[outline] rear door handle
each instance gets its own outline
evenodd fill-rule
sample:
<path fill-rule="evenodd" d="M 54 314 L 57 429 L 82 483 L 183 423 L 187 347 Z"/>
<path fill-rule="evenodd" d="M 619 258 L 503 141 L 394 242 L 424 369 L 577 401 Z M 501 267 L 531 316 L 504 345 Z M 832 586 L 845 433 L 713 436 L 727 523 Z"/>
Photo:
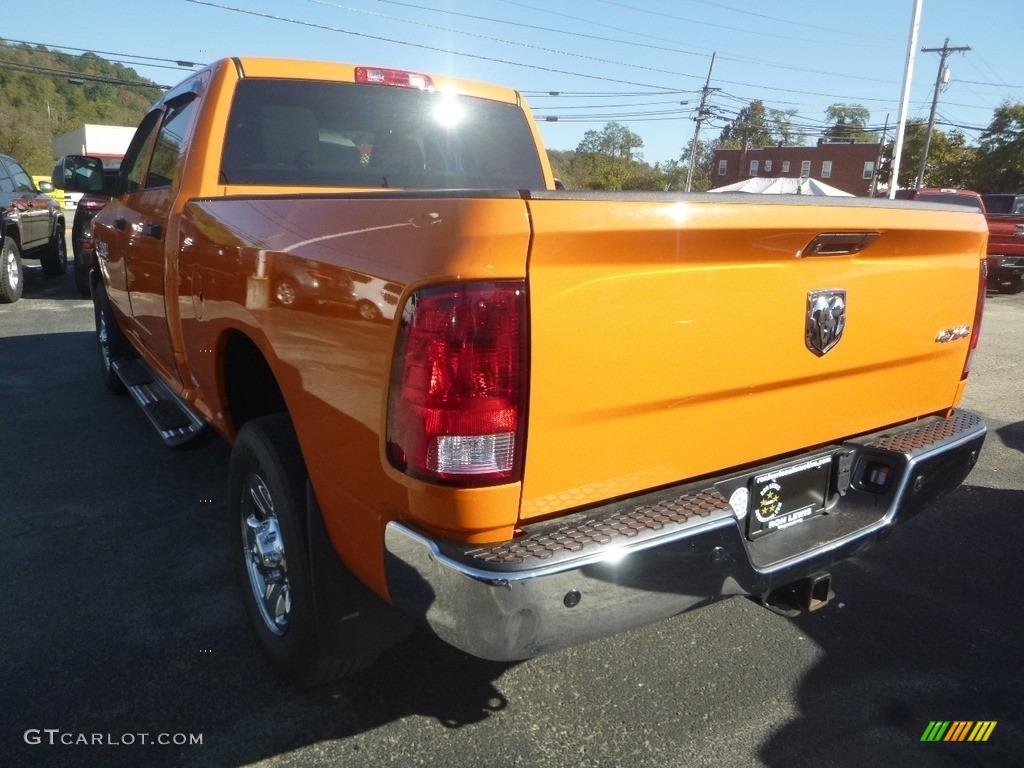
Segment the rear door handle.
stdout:
<path fill-rule="evenodd" d="M 159 224 L 148 223 L 143 225 L 142 229 L 143 235 L 159 240 L 162 239 L 162 226 Z"/>

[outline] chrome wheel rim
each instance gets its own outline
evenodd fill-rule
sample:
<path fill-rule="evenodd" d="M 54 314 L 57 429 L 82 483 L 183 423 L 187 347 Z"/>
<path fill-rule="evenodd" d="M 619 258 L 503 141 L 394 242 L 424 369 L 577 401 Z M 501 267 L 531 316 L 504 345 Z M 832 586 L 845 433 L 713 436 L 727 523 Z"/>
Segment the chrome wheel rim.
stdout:
<path fill-rule="evenodd" d="M 290 590 L 284 544 L 277 516 L 274 511 L 273 501 L 267 485 L 259 475 L 251 472 L 244 481 L 241 502 L 241 523 L 243 553 L 249 582 L 255 604 L 266 629 L 274 635 L 282 635 L 288 630 L 291 606 Z"/>
<path fill-rule="evenodd" d="M 4 257 L 6 264 L 6 276 L 9 287 L 12 292 L 16 291 L 20 282 L 20 276 L 15 255 L 13 252 L 7 252 Z"/>
<path fill-rule="evenodd" d="M 283 305 L 289 306 L 295 303 L 296 297 L 296 289 L 289 283 L 282 282 L 282 283 L 278 285 L 276 297 L 279 303 Z"/>
<path fill-rule="evenodd" d="M 102 365 L 108 372 L 111 368 L 110 341 L 109 331 L 104 313 L 102 308 L 97 308 L 97 337 Z"/>
<path fill-rule="evenodd" d="M 364 302 L 359 305 L 359 313 L 362 319 L 369 321 L 375 321 L 379 315 L 379 310 L 371 304 L 367 302 Z"/>

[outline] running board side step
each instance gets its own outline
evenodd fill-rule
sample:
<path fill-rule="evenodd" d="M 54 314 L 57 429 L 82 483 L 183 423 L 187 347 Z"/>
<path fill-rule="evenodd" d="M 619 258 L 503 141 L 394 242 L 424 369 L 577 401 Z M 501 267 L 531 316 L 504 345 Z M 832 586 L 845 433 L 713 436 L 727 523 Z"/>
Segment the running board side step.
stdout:
<path fill-rule="evenodd" d="M 112 362 L 112 368 L 132 397 L 141 408 L 166 445 L 170 447 L 180 447 L 192 441 L 205 432 L 206 424 L 196 416 L 185 402 L 159 378 L 141 358 L 132 356 L 117 359 Z"/>

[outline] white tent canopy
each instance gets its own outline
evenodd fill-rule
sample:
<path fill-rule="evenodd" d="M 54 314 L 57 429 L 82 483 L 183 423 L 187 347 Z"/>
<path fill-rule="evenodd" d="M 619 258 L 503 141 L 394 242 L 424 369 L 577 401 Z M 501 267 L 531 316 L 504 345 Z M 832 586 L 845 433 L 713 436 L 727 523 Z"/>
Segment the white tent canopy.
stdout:
<path fill-rule="evenodd" d="M 841 196 L 852 197 L 855 196 L 812 178 L 803 178 L 783 177 L 775 178 L 753 177 L 742 181 L 709 190 L 714 193 L 729 192 L 741 192 L 763 194 L 795 194 L 823 196 Z"/>

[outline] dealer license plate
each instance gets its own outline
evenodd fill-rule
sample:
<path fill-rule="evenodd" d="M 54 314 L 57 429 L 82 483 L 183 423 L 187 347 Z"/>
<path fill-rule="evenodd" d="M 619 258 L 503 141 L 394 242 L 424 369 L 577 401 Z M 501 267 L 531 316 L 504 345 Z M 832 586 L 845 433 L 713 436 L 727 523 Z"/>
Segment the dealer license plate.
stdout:
<path fill-rule="evenodd" d="M 752 540 L 770 533 L 797 525 L 814 516 L 824 513 L 832 462 L 831 455 L 814 458 L 794 465 L 773 470 L 753 477 L 749 491 L 750 507 L 748 518 L 748 537 Z"/>

